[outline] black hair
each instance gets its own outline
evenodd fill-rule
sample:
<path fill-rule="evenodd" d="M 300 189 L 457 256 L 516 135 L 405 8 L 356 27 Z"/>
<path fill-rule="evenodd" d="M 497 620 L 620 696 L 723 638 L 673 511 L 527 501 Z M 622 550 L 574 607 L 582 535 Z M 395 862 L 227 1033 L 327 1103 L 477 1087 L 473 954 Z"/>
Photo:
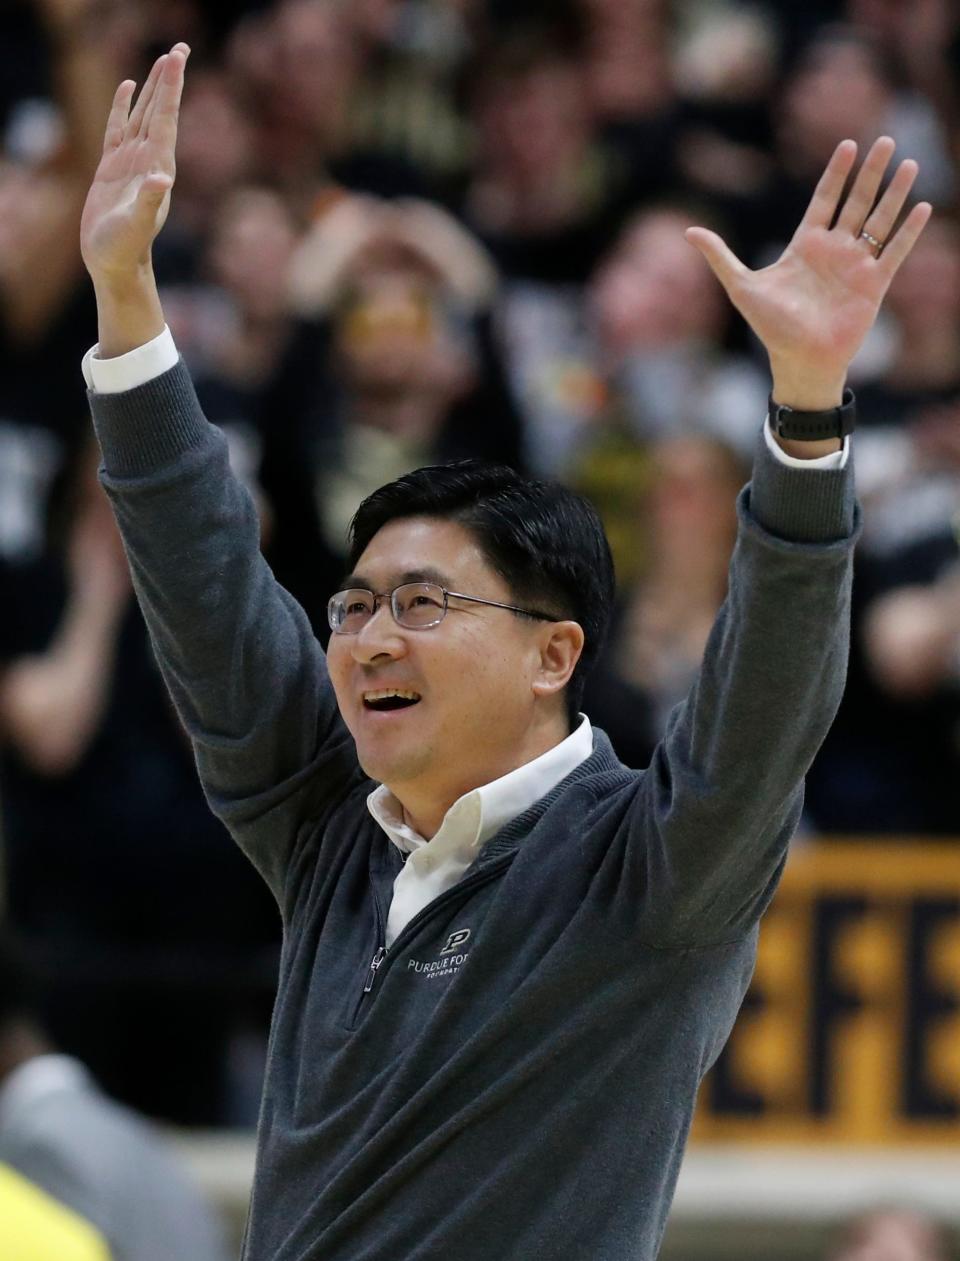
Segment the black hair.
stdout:
<path fill-rule="evenodd" d="M 8 928 L 0 927 L 0 1033 L 9 1026 L 23 1021 L 34 1020 L 37 1015 L 37 977 L 22 946 Z"/>
<path fill-rule="evenodd" d="M 508 467 L 470 458 L 441 466 L 430 466 L 408 473 L 373 492 L 362 502 L 351 523 L 349 533 L 349 560 L 352 569 L 376 533 L 392 520 L 421 516 L 453 520 L 473 534 L 487 563 L 507 583 L 514 601 L 578 622 L 584 633 L 584 649 L 565 691 L 567 715 L 572 729 L 581 705 L 585 680 L 601 651 L 612 612 L 615 590 L 613 559 L 600 517 L 591 503 L 559 483 L 527 478 Z"/>

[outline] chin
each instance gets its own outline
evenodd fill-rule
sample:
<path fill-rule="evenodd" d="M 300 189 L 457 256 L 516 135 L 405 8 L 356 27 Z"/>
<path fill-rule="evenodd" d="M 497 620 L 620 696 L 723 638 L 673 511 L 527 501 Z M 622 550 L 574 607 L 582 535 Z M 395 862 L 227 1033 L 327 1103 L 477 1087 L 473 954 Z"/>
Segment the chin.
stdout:
<path fill-rule="evenodd" d="M 358 744 L 357 748 L 358 760 L 362 770 L 371 779 L 389 786 L 402 783 L 421 777 L 428 768 L 429 758 L 425 750 L 409 750 L 394 753 L 362 747 Z"/>

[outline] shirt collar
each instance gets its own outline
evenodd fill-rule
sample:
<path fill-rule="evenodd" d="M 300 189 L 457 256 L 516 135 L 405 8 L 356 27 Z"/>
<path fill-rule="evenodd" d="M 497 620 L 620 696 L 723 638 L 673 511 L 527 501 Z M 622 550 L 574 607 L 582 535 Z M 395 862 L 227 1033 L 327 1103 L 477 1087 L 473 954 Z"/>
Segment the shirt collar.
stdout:
<path fill-rule="evenodd" d="M 0 1130 L 6 1127 L 17 1113 L 33 1106 L 40 1098 L 67 1089 L 73 1090 L 90 1086 L 91 1078 L 85 1067 L 77 1060 L 69 1056 L 58 1054 L 47 1054 L 33 1057 L 10 1072 L 0 1086 Z"/>
<path fill-rule="evenodd" d="M 593 753 L 592 727 L 586 715 L 580 715 L 579 725 L 568 737 L 536 758 L 501 777 L 463 795 L 449 808 L 437 833 L 430 842 L 431 852 L 460 847 L 478 849 L 500 829 L 544 796 Z M 404 821 L 400 804 L 385 785 L 380 785 L 366 798 L 370 813 L 398 849 L 405 855 L 429 843 Z"/>

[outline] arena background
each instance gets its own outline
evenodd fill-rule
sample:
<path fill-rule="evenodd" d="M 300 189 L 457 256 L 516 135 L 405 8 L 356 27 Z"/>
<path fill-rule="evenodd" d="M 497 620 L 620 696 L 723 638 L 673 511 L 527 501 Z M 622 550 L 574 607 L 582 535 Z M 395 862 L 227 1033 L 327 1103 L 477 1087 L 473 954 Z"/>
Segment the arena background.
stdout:
<path fill-rule="evenodd" d="M 161 1122 L 238 1233 L 242 1224 L 278 943 L 274 906 L 202 804 L 185 744 L 159 684 L 111 522 L 97 491 L 79 363 L 97 324 L 77 245 L 79 215 L 113 88 L 178 38 L 192 44 L 173 210 L 155 255 L 167 316 L 211 418 L 228 432 L 235 467 L 257 496 L 267 557 L 324 635 L 323 603 L 341 569 L 345 525 L 362 494 L 408 467 L 474 453 L 570 482 L 598 503 L 615 549 L 621 595 L 615 627 L 585 704 L 629 765 L 644 766 L 670 709 L 688 688 L 723 591 L 739 487 L 765 410 L 766 368 L 682 231 L 692 221 L 715 226 L 751 266 L 776 258 L 837 140 L 891 134 L 921 168 L 916 194 L 934 202 L 935 219 L 898 278 L 850 377 L 861 406 L 855 449 L 866 524 L 857 555 L 851 676 L 839 717 L 809 776 L 806 811 L 779 896 L 764 923 L 756 979 L 730 1044 L 705 1085 L 665 1247 L 667 1261 L 932 1260 L 960 1256 L 960 580 L 955 526 L 960 482 L 960 11 L 952 0 L 809 0 L 809 4 L 647 0 L 247 0 L 5 0 L 0 10 L 0 794 L 5 921 L 28 947 L 43 1018 L 55 1044 L 83 1059 L 109 1093 Z"/>

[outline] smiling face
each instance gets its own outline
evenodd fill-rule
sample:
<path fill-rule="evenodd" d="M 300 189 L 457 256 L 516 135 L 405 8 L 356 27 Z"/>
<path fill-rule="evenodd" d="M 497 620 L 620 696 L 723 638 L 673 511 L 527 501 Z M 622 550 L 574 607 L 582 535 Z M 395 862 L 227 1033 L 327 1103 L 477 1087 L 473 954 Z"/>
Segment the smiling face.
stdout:
<path fill-rule="evenodd" d="M 459 796 L 535 758 L 568 735 L 562 692 L 582 648 L 582 632 L 576 623 L 525 619 L 510 611 L 450 598 L 447 615 L 439 625 L 426 629 L 406 629 L 395 622 L 386 599 L 359 633 L 332 634 L 326 655 L 341 714 L 355 741 L 361 766 L 370 777 L 388 785 L 423 835 L 433 835 L 447 809 Z M 472 596 L 526 607 L 485 559 L 474 535 L 459 523 L 446 519 L 417 517 L 392 520 L 374 535 L 347 584 L 385 593 L 405 581 L 431 581 Z M 416 704 L 381 711 L 369 706 L 370 694 L 392 688 L 418 695 Z"/>

